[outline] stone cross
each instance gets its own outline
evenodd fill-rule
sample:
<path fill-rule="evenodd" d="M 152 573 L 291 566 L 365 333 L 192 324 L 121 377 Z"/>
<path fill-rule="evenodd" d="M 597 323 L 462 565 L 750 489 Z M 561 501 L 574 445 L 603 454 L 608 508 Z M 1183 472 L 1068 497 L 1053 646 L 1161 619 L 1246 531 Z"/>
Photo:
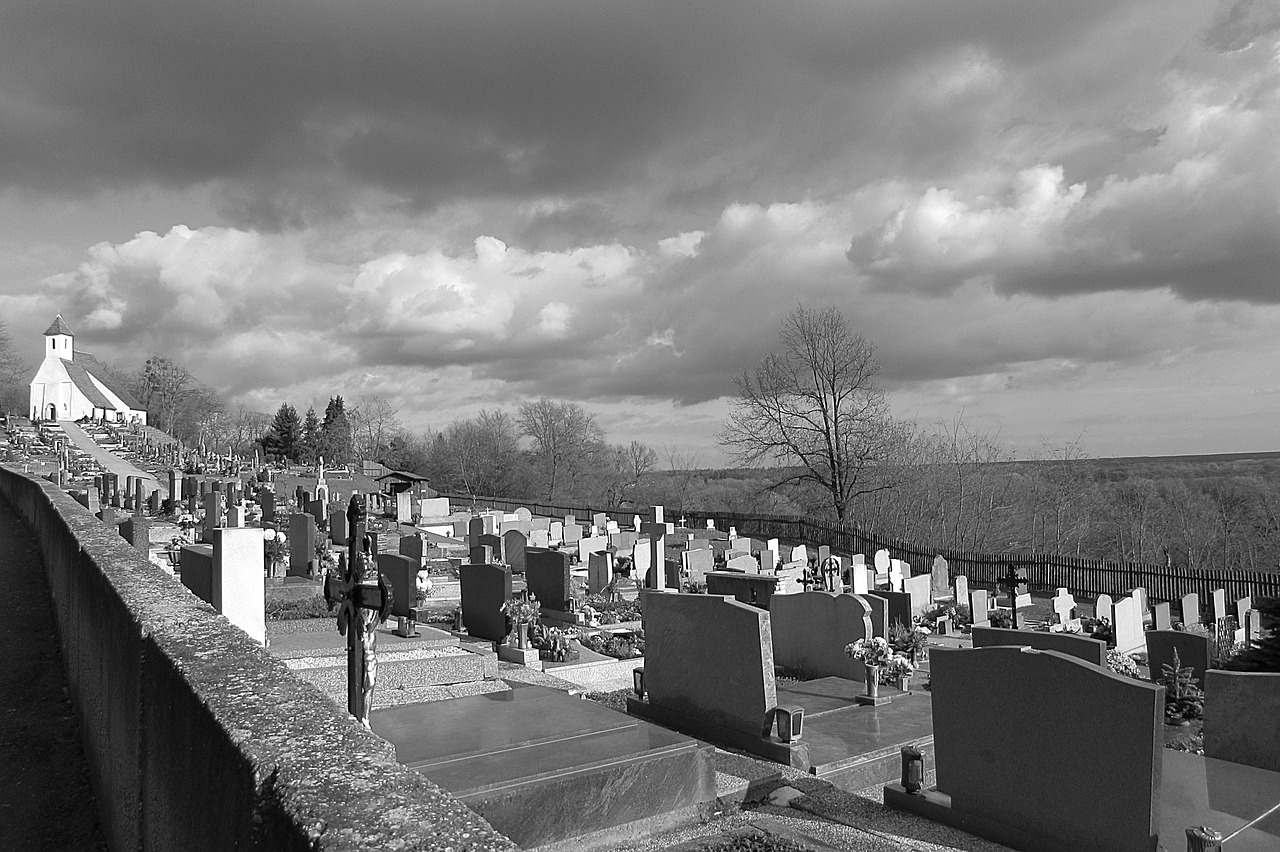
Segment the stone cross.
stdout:
<path fill-rule="evenodd" d="M 348 710 L 365 728 L 370 728 L 369 715 L 377 671 L 376 648 L 376 627 L 386 620 L 392 604 L 392 593 L 376 566 L 371 537 L 367 534 L 365 505 L 362 495 L 353 495 L 348 507 L 348 551 L 340 561 L 339 570 L 341 577 L 326 575 L 324 586 L 325 599 L 330 609 L 338 606 L 337 624 L 339 633 L 347 637 Z"/>
<path fill-rule="evenodd" d="M 640 531 L 649 537 L 651 559 L 647 586 L 651 588 L 666 589 L 665 556 L 665 537 L 667 529 L 664 519 L 664 510 L 662 506 L 657 505 L 652 508 L 653 520 L 641 524 Z"/>
<path fill-rule="evenodd" d="M 1010 605 L 1012 616 L 1012 625 L 1013 629 L 1018 629 L 1017 612 L 1017 594 L 1018 586 L 1026 582 L 1026 578 L 1018 575 L 1014 566 L 1009 563 L 1006 575 L 998 581 L 999 587 L 1007 591 L 1009 595 Z"/>

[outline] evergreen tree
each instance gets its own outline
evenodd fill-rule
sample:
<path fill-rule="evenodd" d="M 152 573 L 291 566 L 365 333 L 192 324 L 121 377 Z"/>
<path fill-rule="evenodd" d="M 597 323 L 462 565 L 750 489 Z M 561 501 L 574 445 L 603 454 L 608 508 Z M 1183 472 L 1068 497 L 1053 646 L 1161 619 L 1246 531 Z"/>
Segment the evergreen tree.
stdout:
<path fill-rule="evenodd" d="M 306 463 L 314 463 L 317 458 L 319 448 L 321 424 L 314 407 L 310 407 L 302 423 L 298 452 L 299 459 Z"/>
<path fill-rule="evenodd" d="M 318 454 L 324 457 L 327 463 L 343 463 L 353 456 L 352 428 L 346 413 L 343 397 L 339 395 L 331 399 L 327 405 L 323 421 L 320 427 L 317 445 Z"/>
<path fill-rule="evenodd" d="M 260 441 L 267 456 L 282 459 L 296 460 L 302 432 L 301 422 L 294 407 L 287 403 L 282 403 L 274 418 L 269 431 Z"/>

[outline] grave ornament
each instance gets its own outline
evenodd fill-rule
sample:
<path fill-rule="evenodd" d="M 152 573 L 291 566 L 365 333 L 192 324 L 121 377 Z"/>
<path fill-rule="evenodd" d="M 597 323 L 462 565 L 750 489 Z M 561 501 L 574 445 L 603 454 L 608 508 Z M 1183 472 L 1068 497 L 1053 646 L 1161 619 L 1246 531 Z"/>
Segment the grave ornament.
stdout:
<path fill-rule="evenodd" d="M 372 539 L 366 531 L 366 512 L 363 496 L 354 494 L 348 506 L 348 551 L 339 562 L 339 578 L 330 573 L 325 577 L 324 594 L 330 610 L 338 606 L 337 624 L 339 633 L 347 637 L 348 711 L 366 728 L 370 728 L 369 715 L 377 671 L 376 648 L 376 627 L 385 621 L 392 605 L 392 592 L 376 568 Z"/>
<path fill-rule="evenodd" d="M 1017 601 L 1018 587 L 1022 584 L 1027 582 L 1026 578 L 1018 575 L 1014 566 L 1009 563 L 1005 576 L 998 581 L 999 587 L 1008 592 L 1012 617 L 1012 629 L 1018 629 L 1017 614 Z"/>

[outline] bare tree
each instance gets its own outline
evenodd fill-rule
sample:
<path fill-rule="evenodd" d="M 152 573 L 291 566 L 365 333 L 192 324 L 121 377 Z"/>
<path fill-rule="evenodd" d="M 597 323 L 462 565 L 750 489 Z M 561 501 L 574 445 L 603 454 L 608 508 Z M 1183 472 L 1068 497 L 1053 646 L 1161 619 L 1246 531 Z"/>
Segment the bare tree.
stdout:
<path fill-rule="evenodd" d="M 17 353 L 12 344 L 5 321 L 0 318 L 0 413 L 7 411 L 19 411 L 25 414 L 29 397 L 24 381 L 28 368 L 27 364 Z"/>
<path fill-rule="evenodd" d="M 522 434 L 532 439 L 535 462 L 544 476 L 547 499 L 552 500 L 558 491 L 564 491 L 572 487 L 577 474 L 590 464 L 593 455 L 605 450 L 603 432 L 592 415 L 579 404 L 543 399 L 521 405 L 516 419 Z"/>
<path fill-rule="evenodd" d="M 789 483 L 807 483 L 822 489 L 837 518 L 843 520 L 856 496 L 892 488 L 892 482 L 868 476 L 871 470 L 885 462 L 896 437 L 883 392 L 873 384 L 879 368 L 873 345 L 851 329 L 844 316 L 834 307 L 811 311 L 799 306 L 782 320 L 781 351 L 768 355 L 753 373 L 745 371 L 735 381 L 738 398 L 718 440 L 741 463 L 749 467 L 768 463 L 789 468 L 770 486 L 775 489 Z"/>
<path fill-rule="evenodd" d="M 346 412 L 352 428 L 352 436 L 356 455 L 361 458 L 378 461 L 387 454 L 391 446 L 391 440 L 400 430 L 401 426 L 397 409 L 387 400 L 378 396 L 372 396 Z"/>

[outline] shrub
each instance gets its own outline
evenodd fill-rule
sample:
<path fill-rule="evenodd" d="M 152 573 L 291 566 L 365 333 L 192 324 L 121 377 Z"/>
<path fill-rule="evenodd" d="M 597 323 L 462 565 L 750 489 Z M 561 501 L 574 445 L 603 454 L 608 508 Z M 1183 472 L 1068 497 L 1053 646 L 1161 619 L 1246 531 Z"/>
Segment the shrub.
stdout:
<path fill-rule="evenodd" d="M 1166 687 L 1166 716 L 1169 722 L 1177 723 L 1187 720 L 1203 718 L 1204 693 L 1193 674 L 1193 668 L 1182 666 L 1176 647 L 1173 653 L 1173 664 L 1162 664 L 1163 672 L 1159 682 Z"/>
<path fill-rule="evenodd" d="M 989 614 L 988 618 L 990 626 L 1000 628 L 1013 628 L 1013 623 L 1012 616 L 1008 613 L 1001 611 L 996 611 Z"/>
<path fill-rule="evenodd" d="M 265 615 L 267 621 L 275 621 L 298 620 L 333 616 L 322 596 L 317 595 L 309 598 L 286 600 L 268 599 L 265 604 Z"/>

